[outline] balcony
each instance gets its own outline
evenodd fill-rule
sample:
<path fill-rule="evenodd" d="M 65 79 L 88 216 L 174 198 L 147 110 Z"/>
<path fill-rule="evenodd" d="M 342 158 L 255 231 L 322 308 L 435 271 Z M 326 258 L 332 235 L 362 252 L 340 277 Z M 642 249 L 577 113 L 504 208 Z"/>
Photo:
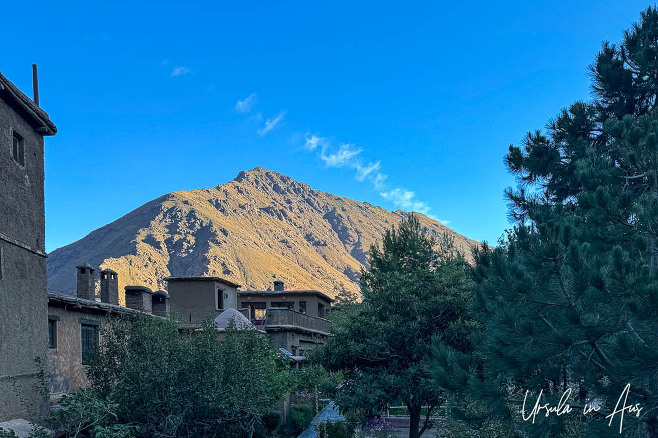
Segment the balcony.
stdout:
<path fill-rule="evenodd" d="M 328 319 L 311 316 L 286 308 L 268 308 L 265 313 L 265 317 L 260 327 L 266 331 L 289 330 L 307 332 L 328 336 L 330 331 L 331 323 Z"/>

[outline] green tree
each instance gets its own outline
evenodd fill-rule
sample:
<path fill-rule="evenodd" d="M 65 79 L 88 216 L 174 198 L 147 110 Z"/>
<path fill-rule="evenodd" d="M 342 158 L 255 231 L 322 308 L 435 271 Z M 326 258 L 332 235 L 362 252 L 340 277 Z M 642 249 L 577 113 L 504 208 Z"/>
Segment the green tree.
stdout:
<path fill-rule="evenodd" d="M 641 403 L 643 409 L 638 423 L 634 415 L 624 415 L 624 433 L 641 436 L 658 436 L 658 313 L 658 284 L 656 280 L 658 220 L 658 115 L 655 107 L 658 90 L 658 11 L 652 6 L 641 14 L 641 21 L 626 32 L 620 46 L 605 43 L 592 66 L 594 102 L 575 103 L 550 122 L 545 133 L 538 131 L 527 134 L 523 148 L 510 146 L 506 164 L 519 179 L 518 189 L 508 191 L 512 217 L 517 223 L 498 248 L 485 247 L 476 258 L 477 310 L 486 330 L 478 349 L 482 371 L 473 378 L 474 397 L 489 401 L 483 416 L 502 414 L 528 435 L 598 436 L 619 434 L 619 414 L 611 426 L 601 413 L 579 417 L 576 425 L 572 414 L 539 419 L 540 427 L 523 421 L 518 413 L 527 388 L 534 391 L 527 414 L 542 389 L 542 403 L 556 403 L 564 391 L 572 391 L 571 403 L 582 410 L 583 404 L 594 399 L 605 402 L 605 410 L 610 413 L 627 382 L 632 384 L 628 404 Z"/>
<path fill-rule="evenodd" d="M 117 423 L 128 424 L 141 436 L 158 436 L 201 437 L 208 436 L 243 437 L 250 436 L 261 417 L 272 410 L 275 402 L 287 388 L 288 372 L 265 337 L 256 331 L 228 329 L 220 340 L 217 332 L 211 324 L 192 334 L 179 334 L 176 322 L 150 317 L 122 317 L 103 326 L 101 344 L 89 370 L 91 389 L 97 398 L 112 406 Z"/>
<path fill-rule="evenodd" d="M 408 408 L 411 426 L 409 436 L 415 438 L 421 436 L 431 424 L 430 417 L 445 398 L 443 392 L 433 379 L 427 363 L 432 337 L 436 336 L 452 348 L 467 348 L 460 335 L 470 299 L 470 268 L 446 236 L 438 243 L 425 234 L 416 216 L 410 214 L 399 226 L 386 232 L 381 249 L 372 245 L 369 257 L 370 270 L 362 273 L 361 281 L 362 301 L 342 305 L 332 328 L 333 335 L 318 353 L 321 362 L 331 370 L 343 372 L 343 380 L 337 391 L 336 401 L 342 410 L 363 412 L 367 417 L 376 414 L 392 404 L 403 403 Z M 421 425 L 421 414 L 426 416 Z"/>

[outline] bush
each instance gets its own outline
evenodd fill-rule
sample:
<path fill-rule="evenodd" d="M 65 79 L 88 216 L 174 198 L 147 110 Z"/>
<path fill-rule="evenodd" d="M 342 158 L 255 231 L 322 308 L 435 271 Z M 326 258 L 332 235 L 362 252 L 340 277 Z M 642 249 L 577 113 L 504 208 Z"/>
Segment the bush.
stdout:
<path fill-rule="evenodd" d="M 281 415 L 276 412 L 269 412 L 261 417 L 261 420 L 255 426 L 253 436 L 252 438 L 266 438 L 276 436 L 275 433 L 276 429 L 280 426 L 281 420 Z"/>
<path fill-rule="evenodd" d="M 270 433 L 274 431 L 280 425 L 281 421 L 281 415 L 276 412 L 269 412 L 262 416 L 261 423 L 266 430 Z"/>
<path fill-rule="evenodd" d="M 250 435 L 263 415 L 271 411 L 272 406 L 286 388 L 287 371 L 266 338 L 256 331 L 239 331 L 230 326 L 220 342 L 215 328 L 208 323 L 201 331 L 179 335 L 177 323 L 171 321 L 141 316 L 110 321 L 102 330 L 102 342 L 88 372 L 94 397 L 109 404 L 116 420 L 113 425 L 131 424 L 136 436 L 200 437 L 213 436 L 241 437 Z"/>
<path fill-rule="evenodd" d="M 296 404 L 290 408 L 290 414 L 286 423 L 280 426 L 278 431 L 280 436 L 291 437 L 296 437 L 307 428 L 308 428 L 315 414 L 314 408 L 309 405 L 303 404 Z"/>
<path fill-rule="evenodd" d="M 320 438 L 350 438 L 347 425 L 346 425 L 345 421 L 327 421 L 317 425 L 316 429 L 318 432 Z"/>
<path fill-rule="evenodd" d="M 95 438 L 103 438 L 107 437 L 126 438 L 133 436 L 133 428 L 128 425 L 118 424 L 117 404 L 110 401 L 101 399 L 93 390 L 86 389 L 72 395 L 64 396 L 60 401 L 61 409 L 55 412 L 51 420 L 53 429 L 65 433 L 67 437 L 74 438 L 81 436 L 89 436 Z"/>

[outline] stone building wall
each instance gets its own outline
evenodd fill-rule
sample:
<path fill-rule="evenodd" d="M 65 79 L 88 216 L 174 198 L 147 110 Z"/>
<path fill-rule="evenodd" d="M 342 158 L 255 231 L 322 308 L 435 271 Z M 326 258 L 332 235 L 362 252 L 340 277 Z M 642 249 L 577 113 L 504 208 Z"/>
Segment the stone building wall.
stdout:
<path fill-rule="evenodd" d="M 43 412 L 46 403 L 37 388 L 43 383 L 36 377 L 40 369 L 35 359 L 40 360 L 44 367 L 47 345 L 45 239 L 43 138 L 26 119 L 19 106 L 9 106 L 5 91 L 0 90 L 0 421 L 16 418 L 34 418 Z M 12 140 L 14 130 L 23 138 L 25 164 L 21 167 L 12 157 Z"/>
<path fill-rule="evenodd" d="M 195 277 L 181 279 L 166 279 L 168 283 L 167 288 L 171 313 L 180 319 L 183 325 L 197 325 L 207 320 L 213 320 L 224 310 L 230 308 L 237 308 L 238 303 L 236 287 L 221 281 L 216 281 L 211 278 Z M 218 291 L 222 298 L 221 308 L 217 310 Z"/>
<path fill-rule="evenodd" d="M 62 306 L 50 304 L 48 308 L 48 318 L 55 318 L 56 334 L 56 341 L 55 348 L 48 348 L 48 370 L 50 388 L 51 392 L 58 393 L 75 391 L 87 385 L 88 381 L 86 374 L 87 366 L 82 364 L 82 346 L 81 339 L 82 321 L 96 321 L 101 326 L 107 319 L 106 314 L 102 313 L 91 312 L 82 308 L 77 308 L 73 305 Z"/>

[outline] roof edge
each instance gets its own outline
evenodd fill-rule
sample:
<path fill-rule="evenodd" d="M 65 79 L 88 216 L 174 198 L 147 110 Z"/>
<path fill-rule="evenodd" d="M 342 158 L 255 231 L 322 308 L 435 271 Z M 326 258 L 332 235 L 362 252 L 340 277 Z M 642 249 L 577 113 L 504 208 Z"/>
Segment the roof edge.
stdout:
<path fill-rule="evenodd" d="M 6 91 L 9 96 L 24 109 L 33 120 L 34 121 L 35 131 L 44 136 L 51 136 L 57 134 L 57 128 L 48 115 L 42 108 L 38 106 L 15 85 L 0 72 L 0 91 Z"/>
<path fill-rule="evenodd" d="M 244 291 L 238 291 L 238 295 L 246 295 L 250 294 L 259 295 L 275 296 L 280 295 L 299 295 L 303 294 L 316 295 L 321 297 L 325 299 L 331 303 L 335 300 L 333 299 L 326 294 L 317 290 L 297 290 L 269 291 L 265 290 L 261 291 L 251 290 L 246 290 Z"/>
<path fill-rule="evenodd" d="M 168 282 L 179 281 L 213 281 L 220 282 L 233 287 L 238 288 L 242 287 L 241 285 L 230 281 L 220 277 L 204 276 L 177 277 L 173 276 L 171 277 L 167 277 L 163 280 Z"/>

